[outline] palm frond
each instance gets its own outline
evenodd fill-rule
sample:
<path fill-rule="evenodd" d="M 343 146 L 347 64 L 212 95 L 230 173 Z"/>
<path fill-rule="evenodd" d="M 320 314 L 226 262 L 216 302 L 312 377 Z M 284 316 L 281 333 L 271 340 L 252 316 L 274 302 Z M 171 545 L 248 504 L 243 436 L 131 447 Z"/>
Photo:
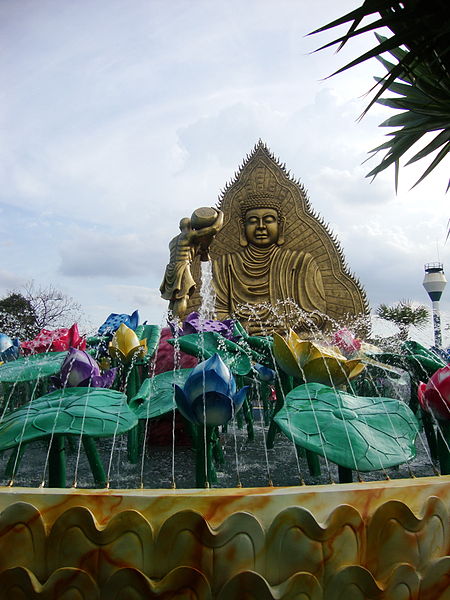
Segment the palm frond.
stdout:
<path fill-rule="evenodd" d="M 435 153 L 434 158 L 414 185 L 420 183 L 450 153 L 450 24 L 447 0 L 372 0 L 365 0 L 360 7 L 310 33 L 314 34 L 350 23 L 348 31 L 334 40 L 322 46 L 318 50 L 337 45 L 339 51 L 350 39 L 371 31 L 375 32 L 377 44 L 333 73 L 330 77 L 376 57 L 387 71 L 384 77 L 375 77 L 374 94 L 360 117 L 361 119 L 376 102 L 400 112 L 381 123 L 380 127 L 392 127 L 397 129 L 387 134 L 390 139 L 369 152 L 372 156 L 381 151 L 387 151 L 380 162 L 367 176 L 374 177 L 390 165 L 395 164 L 396 188 L 400 161 L 404 155 L 427 134 L 438 131 L 436 136 L 410 158 L 406 164 L 410 165 Z M 387 27 L 393 34 L 389 37 L 380 35 L 377 30 Z M 385 92 L 398 95 L 394 97 L 382 97 Z M 362 24 L 366 18 L 373 18 L 369 24 Z M 395 61 L 385 59 L 386 54 L 390 55 Z"/>

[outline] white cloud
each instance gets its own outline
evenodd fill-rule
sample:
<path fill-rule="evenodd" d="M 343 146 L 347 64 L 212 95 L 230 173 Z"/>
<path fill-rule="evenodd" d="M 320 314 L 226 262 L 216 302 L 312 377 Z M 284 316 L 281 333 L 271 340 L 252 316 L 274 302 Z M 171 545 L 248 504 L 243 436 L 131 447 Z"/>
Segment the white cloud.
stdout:
<path fill-rule="evenodd" d="M 371 303 L 394 302 L 405 296 L 426 303 L 421 286 L 423 264 L 438 257 L 446 263 L 449 249 L 444 244 L 448 216 L 444 169 L 413 191 L 408 190 L 422 169 L 412 165 L 401 172 L 399 194 L 395 195 L 392 170 L 378 176 L 371 185 L 364 176 L 378 160 L 363 164 L 369 150 L 382 142 L 385 131 L 377 128 L 388 109 L 375 107 L 358 124 L 356 120 L 368 101 L 360 96 L 372 86 L 372 76 L 383 71 L 377 63 L 364 65 L 332 79 L 319 81 L 373 44 L 371 39 L 357 39 L 336 55 L 330 50 L 308 54 L 331 38 L 333 33 L 305 38 L 306 33 L 358 6 L 357 0 L 345 0 L 335 5 L 327 1 L 261 0 L 218 2 L 175 0 L 171 2 L 138 0 L 125 6 L 120 0 L 67 2 L 25 0 L 0 4 L 0 66 L 2 73 L 0 161 L 3 265 L 0 284 L 8 288 L 32 277 L 46 278 L 81 301 L 94 322 L 101 322 L 111 312 L 129 312 L 140 306 L 156 315 L 162 304 L 156 291 L 168 258 L 168 242 L 178 231 L 178 221 L 198 206 L 211 205 L 260 137 L 307 188 L 313 205 L 342 242 L 350 267 L 366 285 Z"/>
<path fill-rule="evenodd" d="M 12 272 L 0 268 L 0 294 L 5 295 L 11 291 L 21 288 L 26 283 L 26 279 L 23 278 Z"/>
<path fill-rule="evenodd" d="M 60 269 L 60 274 L 71 277 L 108 277 L 121 279 L 143 274 L 149 270 L 149 264 L 155 255 L 153 241 L 149 237 L 145 239 L 134 233 L 116 234 L 112 233 L 108 234 L 92 230 L 88 231 L 78 230 L 73 238 L 68 240 L 60 249 L 61 260 Z"/>
<path fill-rule="evenodd" d="M 132 307 L 139 309 L 140 318 L 140 322 L 147 321 L 153 324 L 161 324 L 165 323 L 165 317 L 168 307 L 168 302 L 162 299 L 158 289 L 135 285 L 125 285 L 110 285 L 106 286 L 106 290 L 111 297 L 117 301 L 119 306 Z"/>

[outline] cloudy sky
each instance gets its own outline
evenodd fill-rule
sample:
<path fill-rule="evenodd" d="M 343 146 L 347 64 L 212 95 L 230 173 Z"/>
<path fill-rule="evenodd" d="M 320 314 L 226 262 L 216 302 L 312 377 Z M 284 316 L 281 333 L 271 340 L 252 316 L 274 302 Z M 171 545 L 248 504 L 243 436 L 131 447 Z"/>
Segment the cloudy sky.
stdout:
<path fill-rule="evenodd" d="M 377 127 L 391 112 L 381 107 L 374 108 L 361 122 L 356 122 L 367 101 L 363 96 L 383 69 L 376 61 L 330 79 L 324 78 L 373 42 L 369 36 L 335 56 L 333 49 L 311 54 L 316 47 L 330 40 L 333 33 L 305 38 L 305 34 L 359 5 L 360 1 L 298 0 L 47 0 L 0 0 L 0 129 L 0 297 L 33 279 L 38 285 L 52 284 L 82 304 L 88 327 L 96 329 L 110 312 L 130 313 L 138 307 L 142 320 L 160 324 L 167 304 L 159 298 L 158 289 L 168 257 L 167 243 L 178 231 L 179 218 L 190 215 L 197 206 L 214 205 L 221 191 L 260 137 L 307 189 L 312 203 L 340 240 L 350 268 L 364 284 L 372 307 L 406 298 L 422 303 L 429 303 L 422 285 L 424 263 L 437 260 L 448 262 L 449 247 L 445 242 L 450 197 L 445 195 L 448 163 L 411 192 L 422 166 L 406 168 L 401 174 L 399 193 L 395 195 L 392 170 L 370 182 L 365 175 L 376 163 L 362 164 L 370 149 L 382 143 L 386 130 Z M 445 323 L 450 312 L 450 289 L 442 302 Z"/>

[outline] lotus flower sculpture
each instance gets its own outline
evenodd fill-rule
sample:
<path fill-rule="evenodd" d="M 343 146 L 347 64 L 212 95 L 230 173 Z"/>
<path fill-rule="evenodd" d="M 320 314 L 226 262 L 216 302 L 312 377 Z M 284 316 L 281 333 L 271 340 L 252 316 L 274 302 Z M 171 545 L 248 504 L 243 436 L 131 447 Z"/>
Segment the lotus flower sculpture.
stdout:
<path fill-rule="evenodd" d="M 338 386 L 345 383 L 359 375 L 366 367 L 360 359 L 348 359 L 334 346 L 326 346 L 300 339 L 294 331 L 290 330 L 286 341 L 280 334 L 274 333 L 274 340 L 273 351 L 277 363 L 286 374 L 307 383 L 314 382 L 330 386 Z"/>
<path fill-rule="evenodd" d="M 63 328 L 52 330 L 42 329 L 40 333 L 32 340 L 23 342 L 21 348 L 24 354 L 35 354 L 47 352 L 55 352 L 66 351 L 71 347 L 85 350 L 86 346 L 86 340 L 84 336 L 79 335 L 78 326 L 75 322 L 69 329 Z"/>
<path fill-rule="evenodd" d="M 430 412 L 440 421 L 450 421 L 450 364 L 434 372 L 427 384 L 420 382 L 418 389 L 418 394 L 420 405 L 425 411 Z"/>
<path fill-rule="evenodd" d="M 124 365 L 131 365 L 136 359 L 144 356 L 147 352 L 147 344 L 146 339 L 140 340 L 134 330 L 122 323 L 115 333 L 112 340 L 109 345 L 109 352 L 112 357 L 117 359 Z"/>
<path fill-rule="evenodd" d="M 441 474 L 450 475 L 450 364 L 434 372 L 427 383 L 420 382 L 418 388 L 418 398 L 421 406 L 424 411 L 423 417 L 430 413 L 437 419 L 438 423 L 436 440 L 437 444 L 437 453 L 439 458 Z M 426 431 L 429 444 L 430 444 L 430 433 Z M 424 425 L 427 419 L 423 419 Z"/>
<path fill-rule="evenodd" d="M 248 386 L 243 387 L 238 393 L 235 381 L 229 369 L 218 355 L 214 354 L 211 358 L 197 365 L 192 371 L 182 388 L 175 384 L 175 400 L 178 408 L 183 416 L 191 422 L 197 425 L 205 425 L 211 427 L 226 424 L 240 409 L 246 397 Z"/>
<path fill-rule="evenodd" d="M 20 348 L 20 343 L 18 338 L 11 339 L 9 336 L 3 333 L 0 333 L 0 361 L 7 362 L 18 359 Z"/>
<path fill-rule="evenodd" d="M 66 358 L 63 363 L 59 374 L 51 378 L 54 386 L 58 388 L 75 387 L 96 387 L 109 388 L 113 384 L 117 369 L 115 368 L 106 371 L 102 374 L 97 363 L 87 352 L 73 348 L 70 348 Z"/>
<path fill-rule="evenodd" d="M 98 335 L 102 336 L 105 335 L 112 335 L 119 328 L 122 323 L 134 331 L 136 329 L 139 323 L 139 313 L 136 309 L 131 315 L 125 314 L 111 313 L 107 318 L 103 324 L 99 327 L 98 331 Z"/>
<path fill-rule="evenodd" d="M 178 332 L 180 336 L 205 332 L 214 332 L 218 333 L 227 339 L 235 341 L 242 336 L 235 334 L 235 321 L 231 319 L 226 319 L 222 321 L 209 319 L 202 319 L 198 312 L 191 312 L 186 318 L 183 323 L 182 327 Z M 175 325 L 171 323 L 171 328 L 175 329 Z"/>
<path fill-rule="evenodd" d="M 356 338 L 351 331 L 346 328 L 342 328 L 335 333 L 332 339 L 333 345 L 337 346 L 342 353 L 348 358 L 354 356 L 361 348 L 362 343 L 360 339 Z"/>
<path fill-rule="evenodd" d="M 253 370 L 257 375 L 260 380 L 265 383 L 272 384 L 275 382 L 276 376 L 276 372 L 268 367 L 258 363 L 253 364 Z"/>

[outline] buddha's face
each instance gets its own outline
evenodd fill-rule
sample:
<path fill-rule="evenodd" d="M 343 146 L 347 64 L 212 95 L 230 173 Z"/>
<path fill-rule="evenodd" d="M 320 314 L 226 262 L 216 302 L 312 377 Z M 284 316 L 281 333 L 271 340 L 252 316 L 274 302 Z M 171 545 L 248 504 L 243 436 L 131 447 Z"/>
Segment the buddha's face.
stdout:
<path fill-rule="evenodd" d="M 275 209 L 265 208 L 250 209 L 246 212 L 244 224 L 245 234 L 247 241 L 252 244 L 259 247 L 266 247 L 278 242 L 279 228 L 278 214 Z"/>

